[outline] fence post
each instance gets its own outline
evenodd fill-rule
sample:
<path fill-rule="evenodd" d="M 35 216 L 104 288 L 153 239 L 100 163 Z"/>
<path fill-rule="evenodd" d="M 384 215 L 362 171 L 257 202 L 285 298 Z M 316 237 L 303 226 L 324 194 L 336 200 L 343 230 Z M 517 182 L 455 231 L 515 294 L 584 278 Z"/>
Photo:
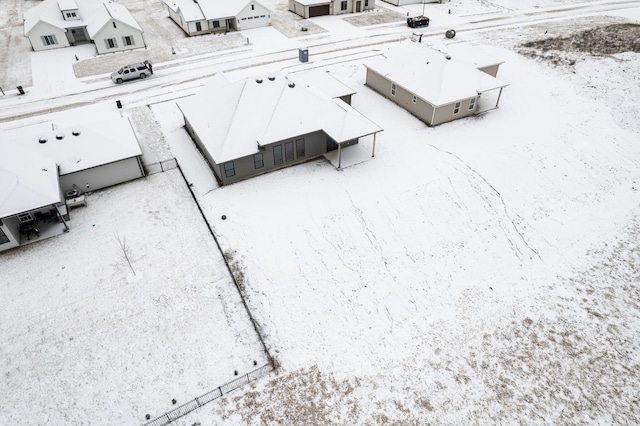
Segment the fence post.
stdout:
<path fill-rule="evenodd" d="M 159 161 L 160 169 L 161 167 L 161 172 L 164 172 L 163 165 L 162 166 L 162 161 Z"/>

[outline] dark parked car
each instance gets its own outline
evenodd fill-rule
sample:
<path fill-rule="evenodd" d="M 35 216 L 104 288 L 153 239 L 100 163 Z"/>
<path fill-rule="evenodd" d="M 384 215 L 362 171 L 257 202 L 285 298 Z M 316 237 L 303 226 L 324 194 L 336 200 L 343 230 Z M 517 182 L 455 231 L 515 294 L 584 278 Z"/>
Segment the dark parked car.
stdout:
<path fill-rule="evenodd" d="M 412 28 L 425 27 L 429 25 L 429 18 L 425 16 L 419 16 L 417 17 L 411 17 L 407 18 L 407 25 Z"/>

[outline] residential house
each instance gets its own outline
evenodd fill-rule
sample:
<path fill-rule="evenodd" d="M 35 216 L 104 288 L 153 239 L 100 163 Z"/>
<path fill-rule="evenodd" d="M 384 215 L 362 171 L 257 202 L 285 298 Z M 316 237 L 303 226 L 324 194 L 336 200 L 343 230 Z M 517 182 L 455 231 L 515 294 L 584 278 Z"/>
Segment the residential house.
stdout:
<path fill-rule="evenodd" d="M 375 0 L 289 0 L 289 10 L 306 19 L 319 16 L 330 15 L 337 15 L 351 13 L 356 13 L 375 9 Z"/>
<path fill-rule="evenodd" d="M 435 3 L 441 3 L 444 1 L 442 0 L 382 0 L 384 1 L 391 4 L 398 6 L 401 6 L 413 4 Z"/>
<path fill-rule="evenodd" d="M 16 145 L 4 144 L 3 153 L 0 157 L 0 251 L 7 250 L 32 241 L 37 241 L 47 233 L 60 233 L 68 229 L 64 217 L 66 210 L 60 188 L 57 167 L 55 161 Z M 36 222 L 42 220 L 42 224 Z"/>
<path fill-rule="evenodd" d="M 24 33 L 31 43 L 33 50 L 38 51 L 71 46 L 83 43 L 94 43 L 98 54 L 103 54 L 146 47 L 144 42 L 142 29 L 124 6 L 107 0 L 46 0 L 25 12 L 24 21 Z"/>
<path fill-rule="evenodd" d="M 177 103 L 184 116 L 186 129 L 209 163 L 220 184 L 224 185 L 264 173 L 306 161 L 336 150 L 339 158 L 344 147 L 357 143 L 360 138 L 372 136 L 375 144 L 375 136 L 382 129 L 355 110 L 341 99 L 327 96 L 300 79 L 278 73 L 265 76 L 250 77 L 237 81 L 229 81 L 224 74 L 217 74 L 193 97 Z M 213 98 L 226 100 L 223 102 L 210 102 Z M 344 89 L 340 94 L 345 95 Z"/>
<path fill-rule="evenodd" d="M 249 0 L 165 0 L 171 19 L 177 23 L 183 30 L 189 36 L 236 30 L 236 31 L 268 26 L 270 25 L 270 10 L 258 2 Z"/>
<path fill-rule="evenodd" d="M 0 163 L 0 235 L 0 251 L 61 233 L 69 229 L 67 223 L 69 219 L 68 209 L 77 203 L 84 204 L 84 192 L 97 190 L 145 176 L 141 159 L 142 153 L 129 119 L 118 118 L 112 120 L 78 125 L 67 128 L 34 133 L 26 129 L 17 134 L 7 133 L 0 142 L 0 149 L 3 153 Z"/>
<path fill-rule="evenodd" d="M 503 88 L 509 86 L 495 77 L 500 61 L 480 61 L 477 66 L 473 61 L 478 59 L 462 53 L 462 49 L 457 53 L 450 53 L 412 42 L 406 42 L 391 49 L 382 56 L 365 62 L 366 72 L 366 85 L 404 108 L 429 125 L 433 126 L 475 114 L 488 108 L 479 106 L 483 95 L 493 91 L 498 93 L 495 107 L 497 107 Z"/>

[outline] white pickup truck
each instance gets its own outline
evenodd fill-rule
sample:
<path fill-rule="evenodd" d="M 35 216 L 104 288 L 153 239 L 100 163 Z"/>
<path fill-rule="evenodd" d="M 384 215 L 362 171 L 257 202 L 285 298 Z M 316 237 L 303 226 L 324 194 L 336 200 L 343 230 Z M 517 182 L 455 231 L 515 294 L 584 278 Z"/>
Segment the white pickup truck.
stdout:
<path fill-rule="evenodd" d="M 145 62 L 127 65 L 119 69 L 118 71 L 111 74 L 111 78 L 114 83 L 120 84 L 126 81 L 139 78 L 144 79 L 149 75 L 153 74 L 152 68 L 152 64 L 147 60 L 143 61 Z"/>

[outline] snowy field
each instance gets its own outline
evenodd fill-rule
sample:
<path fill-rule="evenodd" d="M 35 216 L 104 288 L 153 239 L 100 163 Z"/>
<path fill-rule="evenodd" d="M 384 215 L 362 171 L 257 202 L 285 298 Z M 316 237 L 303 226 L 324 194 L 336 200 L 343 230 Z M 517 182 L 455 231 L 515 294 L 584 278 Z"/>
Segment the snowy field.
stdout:
<path fill-rule="evenodd" d="M 497 76 L 508 83 L 497 110 L 432 128 L 365 87 L 362 60 L 313 61 L 309 66 L 327 70 L 356 90 L 352 105 L 385 130 L 378 135 L 375 158 L 339 171 L 323 158 L 220 188 L 184 130 L 175 102 L 165 101 L 124 108 L 140 136 L 146 164 L 176 155 L 228 259 L 275 362 L 277 372 L 177 420 L 176 425 L 249 424 L 640 424 L 640 252 L 637 243 L 640 232 L 640 130 L 638 106 L 631 101 L 640 97 L 640 53 L 593 55 L 582 52 L 555 52 L 556 61 L 541 49 L 521 47 L 527 41 L 575 34 L 600 23 L 639 22 L 640 10 L 615 15 L 540 23 L 509 34 L 502 30 L 461 31 L 456 40 L 475 42 L 505 61 Z M 234 369 L 244 374 L 267 360 L 218 250 L 177 169 L 92 194 L 87 207 L 72 210 L 71 233 L 0 255 L 2 298 L 10 302 L 0 315 L 2 337 L 0 393 L 6 396 L 0 424 L 141 424 L 146 412 L 156 416 L 171 408 L 172 397 L 183 403 L 233 378 Z M 557 1 L 521 2 L 498 0 L 427 5 L 443 29 L 477 16 L 560 6 Z M 327 43 L 331 34 L 348 44 L 349 23 L 346 17 L 322 17 L 308 21 L 328 31 L 316 31 L 318 43 Z M 135 273 L 119 260 L 115 234 L 125 237 L 133 253 Z M 24 124 L 88 116 L 90 107 L 78 112 L 29 118 Z M 265 64 L 228 73 L 232 79 L 282 66 Z M 397 8 L 382 4 L 386 16 L 402 16 L 421 7 Z M 1 131 L 22 126 L 22 121 L 0 123 Z M 422 43 L 442 44 L 442 34 L 433 34 Z M 268 34 L 270 40 L 295 37 L 295 33 Z M 122 1 L 140 13 L 142 1 Z M 254 50 L 265 47 L 255 36 L 250 32 Z M 380 52 L 395 43 L 385 43 L 371 49 Z M 368 30 L 353 23 L 355 35 Z M 584 2 L 562 1 L 566 7 Z"/>

